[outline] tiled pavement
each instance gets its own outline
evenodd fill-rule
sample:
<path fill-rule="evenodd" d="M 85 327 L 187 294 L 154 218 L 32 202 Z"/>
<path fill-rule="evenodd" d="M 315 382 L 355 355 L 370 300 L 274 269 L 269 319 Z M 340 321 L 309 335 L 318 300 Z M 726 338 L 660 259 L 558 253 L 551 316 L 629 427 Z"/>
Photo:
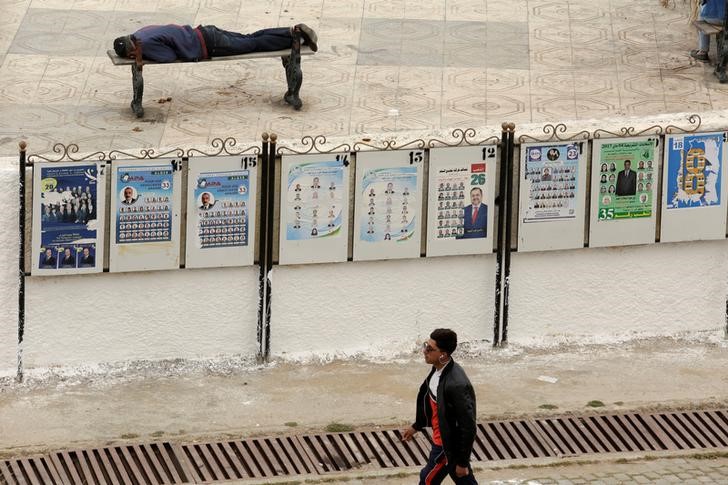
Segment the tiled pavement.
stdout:
<path fill-rule="evenodd" d="M 503 485 L 575 485 L 588 484 L 592 485 L 653 484 L 657 485 L 678 484 L 728 484 L 728 457 L 709 459 L 679 458 L 665 458 L 633 461 L 626 463 L 605 462 L 586 464 L 576 464 L 535 468 L 480 470 L 475 474 L 480 484 Z M 406 477 L 356 478 L 347 477 L 345 481 L 328 483 L 345 483 L 349 485 L 408 485 L 416 482 L 416 477 L 412 475 Z"/>
<path fill-rule="evenodd" d="M 502 121 L 545 122 L 626 115 L 650 115 L 668 112 L 700 112 L 728 108 L 728 85 L 720 86 L 709 66 L 691 61 L 686 52 L 695 44 L 696 33 L 686 20 L 688 4 L 677 0 L 672 8 L 663 8 L 656 0 L 313 0 L 0 0 L 0 154 L 15 154 L 19 136 L 28 137 L 31 152 L 46 152 L 54 142 L 78 143 L 84 151 L 207 144 L 212 138 L 230 136 L 255 143 L 263 131 L 275 131 L 280 137 L 297 139 L 306 134 L 357 135 L 406 130 L 430 130 L 499 125 Z M 214 24 L 232 30 L 246 31 L 304 21 L 319 31 L 321 48 L 317 56 L 304 58 L 303 111 L 295 112 L 283 103 L 284 72 L 277 59 L 157 66 L 145 69 L 145 118 L 137 121 L 130 112 L 131 82 L 129 68 L 112 66 L 105 53 L 114 37 L 150 23 Z M 171 96 L 171 103 L 156 102 Z"/>

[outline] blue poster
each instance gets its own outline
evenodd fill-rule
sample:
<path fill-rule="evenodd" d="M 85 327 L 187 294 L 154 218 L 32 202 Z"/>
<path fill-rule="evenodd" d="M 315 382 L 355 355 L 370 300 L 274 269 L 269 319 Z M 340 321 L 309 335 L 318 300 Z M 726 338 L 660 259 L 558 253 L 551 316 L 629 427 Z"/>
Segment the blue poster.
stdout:
<path fill-rule="evenodd" d="M 294 165 L 290 168 L 287 181 L 286 209 L 286 239 L 290 241 L 297 240 L 310 240 L 326 237 L 336 236 L 341 232 L 343 200 L 349 195 L 344 192 L 344 166 L 340 160 L 335 160 L 324 162 L 314 162 Z"/>
<path fill-rule="evenodd" d="M 386 241 L 401 242 L 409 240 L 414 234 L 418 207 L 416 202 L 417 172 L 417 166 L 373 169 L 365 172 L 362 181 L 361 205 L 363 204 L 360 221 L 360 240 L 368 242 L 382 242 Z"/>
<path fill-rule="evenodd" d="M 39 268 L 46 270 L 58 270 L 96 267 L 97 221 L 97 183 L 98 169 L 95 163 L 74 166 L 56 167 L 41 166 L 40 208 L 41 240 Z"/>
<path fill-rule="evenodd" d="M 116 244 L 123 244 L 166 241 L 171 241 L 173 174 L 172 166 L 168 163 L 160 166 L 126 167 L 117 167 L 115 195 L 118 199 L 116 219 Z"/>
<path fill-rule="evenodd" d="M 203 172 L 198 176 L 194 192 L 198 218 L 198 225 L 197 230 L 199 249 L 226 247 L 248 246 L 249 203 L 250 173 L 247 169 L 221 172 Z M 188 212 L 193 209 L 188 208 Z"/>
<path fill-rule="evenodd" d="M 726 134 L 721 133 L 676 136 L 671 137 L 667 147 L 667 161 L 666 165 L 667 179 L 666 200 L 668 209 L 677 209 L 721 205 L 721 178 L 723 145 L 726 139 Z"/>

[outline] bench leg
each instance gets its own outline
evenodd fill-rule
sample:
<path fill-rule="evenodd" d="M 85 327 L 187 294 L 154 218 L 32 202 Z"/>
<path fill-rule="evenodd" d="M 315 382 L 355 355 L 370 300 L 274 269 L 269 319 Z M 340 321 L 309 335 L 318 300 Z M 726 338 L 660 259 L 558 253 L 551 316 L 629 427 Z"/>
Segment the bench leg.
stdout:
<path fill-rule="evenodd" d="M 144 85 L 142 70 L 136 64 L 132 64 L 131 68 L 132 70 L 133 94 L 133 99 L 131 102 L 131 108 L 137 118 L 142 118 L 144 114 L 144 110 L 142 106 L 142 101 Z"/>
<path fill-rule="evenodd" d="M 291 105 L 296 110 L 300 110 L 303 103 L 299 96 L 300 88 L 302 84 L 303 77 L 301 67 L 301 60 L 300 49 L 301 39 L 300 32 L 294 32 L 293 42 L 290 56 L 286 57 L 282 57 L 282 62 L 286 73 L 287 87 L 287 91 L 284 96 L 285 102 Z"/>

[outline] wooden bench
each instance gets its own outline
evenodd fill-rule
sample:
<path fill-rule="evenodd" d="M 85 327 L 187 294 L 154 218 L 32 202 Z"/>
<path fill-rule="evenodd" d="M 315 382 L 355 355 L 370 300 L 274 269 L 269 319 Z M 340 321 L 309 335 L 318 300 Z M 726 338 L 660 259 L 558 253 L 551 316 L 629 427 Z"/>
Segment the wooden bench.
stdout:
<path fill-rule="evenodd" d="M 301 56 L 315 54 L 307 45 L 301 46 L 300 34 L 295 34 L 291 50 L 285 50 L 251 53 L 242 55 L 211 58 L 198 61 L 199 63 L 243 60 L 280 57 L 284 66 L 288 88 L 284 96 L 284 100 L 298 111 L 302 106 L 302 102 L 299 96 L 300 89 L 302 82 Z M 134 59 L 118 57 L 113 49 L 106 52 L 115 66 L 131 66 L 133 91 L 133 98 L 131 102 L 131 109 L 139 119 L 145 114 L 142 103 L 144 84 L 141 66 L 138 66 Z M 162 64 L 149 61 L 144 61 L 143 66 Z M 175 61 L 179 63 L 192 61 Z"/>

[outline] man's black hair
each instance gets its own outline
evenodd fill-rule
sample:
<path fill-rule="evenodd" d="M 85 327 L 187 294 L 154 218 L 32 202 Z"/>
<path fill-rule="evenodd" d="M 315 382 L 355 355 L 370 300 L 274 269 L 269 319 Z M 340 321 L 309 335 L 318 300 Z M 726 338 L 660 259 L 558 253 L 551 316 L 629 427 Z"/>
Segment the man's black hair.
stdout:
<path fill-rule="evenodd" d="M 118 37 L 115 39 L 113 44 L 114 50 L 119 57 L 126 58 L 130 55 L 129 54 L 133 48 L 133 43 L 131 34 L 126 36 Z"/>
<path fill-rule="evenodd" d="M 449 354 L 452 354 L 455 350 L 457 346 L 457 334 L 453 331 L 449 329 L 440 328 L 435 330 L 430 334 L 430 338 L 434 340 L 440 350 Z"/>

